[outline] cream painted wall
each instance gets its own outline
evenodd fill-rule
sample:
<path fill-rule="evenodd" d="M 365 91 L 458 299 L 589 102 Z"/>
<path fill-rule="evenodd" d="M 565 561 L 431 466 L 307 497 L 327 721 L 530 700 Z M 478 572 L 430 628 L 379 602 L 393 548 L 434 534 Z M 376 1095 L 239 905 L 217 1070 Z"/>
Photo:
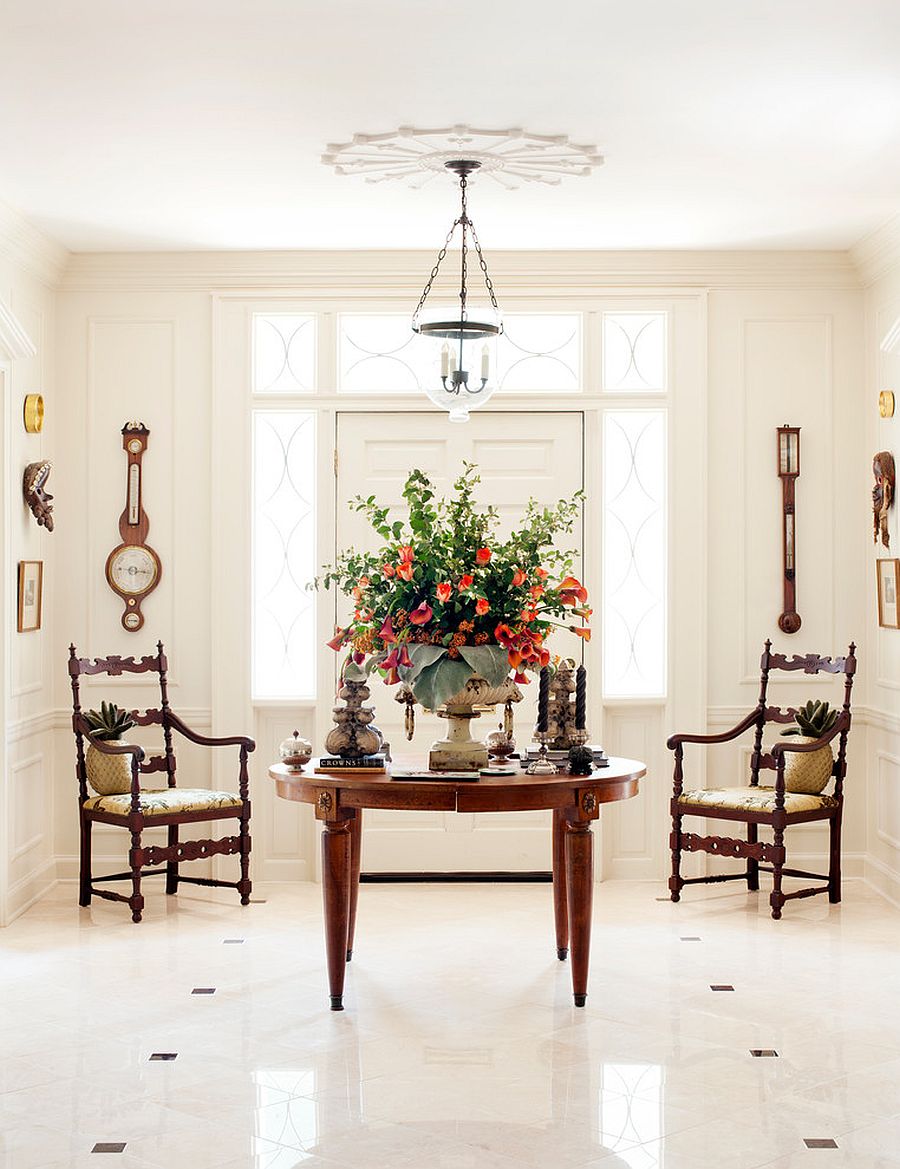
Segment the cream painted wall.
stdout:
<path fill-rule="evenodd" d="M 39 897 L 55 881 L 53 740 L 54 710 L 53 682 L 58 529 L 51 534 L 38 527 L 22 499 L 21 484 L 25 465 L 44 457 L 55 458 L 61 432 L 54 370 L 55 286 L 60 274 L 62 253 L 7 209 L 0 206 L 0 300 L 28 336 L 37 353 L 8 360 L 0 345 L 0 389 L 4 390 L 2 406 L 2 545 L 2 601 L 3 677 L 0 683 L 4 737 L 0 786 L 0 924 L 5 923 Z M 16 633 L 17 567 L 20 560 L 44 561 L 42 629 L 34 632 Z M 37 435 L 25 433 L 22 414 L 24 395 L 30 392 L 42 392 L 46 411 L 43 432 Z M 48 486 L 55 495 L 59 482 L 54 470 Z"/>
<path fill-rule="evenodd" d="M 900 315 L 900 249 L 896 250 L 889 266 L 866 291 L 866 335 L 865 339 L 867 374 L 864 408 L 865 446 L 861 460 L 864 474 L 858 488 L 862 503 L 860 523 L 865 536 L 865 582 L 868 673 L 867 719 L 868 729 L 866 757 L 869 807 L 866 874 L 872 884 L 900 904 L 900 630 L 878 627 L 875 558 L 900 558 L 900 505 L 895 505 L 889 519 L 890 549 L 873 545 L 871 533 L 872 519 L 869 493 L 874 483 L 870 468 L 873 454 L 888 449 L 900 463 L 900 413 L 889 419 L 880 419 L 877 402 L 880 389 L 892 389 L 900 403 L 900 352 L 886 353 L 880 349 L 881 340 Z"/>
<path fill-rule="evenodd" d="M 734 725 L 756 703 L 759 686 L 759 659 L 765 638 L 770 638 L 777 652 L 843 655 L 852 639 L 857 643 L 861 672 L 855 683 L 854 706 L 864 704 L 866 659 L 866 496 L 860 451 L 864 443 L 862 293 L 854 290 L 767 290 L 718 292 L 709 299 L 709 721 L 718 732 Z M 782 610 L 781 483 L 776 472 L 776 426 L 800 425 L 801 473 L 796 486 L 797 534 L 797 608 L 803 623 L 799 633 L 785 636 L 776 624 Z M 858 717 L 850 741 L 844 827 L 844 870 L 846 875 L 862 876 L 866 842 L 865 725 Z M 843 699 L 840 683 L 824 675 L 818 679 L 773 672 L 768 693 L 773 704 L 785 706 L 821 697 L 835 704 Z M 750 738 L 712 750 L 709 784 L 742 782 L 749 768 Z M 816 861 L 826 853 L 827 828 L 807 824 L 792 830 L 787 843 L 795 861 Z"/>
<path fill-rule="evenodd" d="M 860 409 L 864 391 L 863 293 L 847 256 L 837 255 L 514 255 L 491 258 L 497 287 L 557 304 L 618 289 L 633 294 L 701 292 L 709 309 L 699 368 L 708 367 L 707 424 L 674 452 L 675 459 L 704 459 L 709 483 L 708 515 L 698 514 L 707 549 L 696 560 L 697 588 L 709 592 L 705 644 L 697 645 L 697 692 L 711 728 L 731 724 L 755 702 L 758 653 L 766 635 L 786 651 L 840 653 L 852 636 L 863 643 L 866 588 L 864 432 Z M 219 585 L 211 578 L 211 436 L 214 418 L 211 323 L 213 294 L 308 297 L 342 294 L 415 298 L 425 257 L 342 253 L 333 255 L 73 256 L 59 295 L 57 340 L 62 394 L 57 422 L 69 441 L 58 451 L 56 481 L 68 515 L 56 547 L 66 567 L 66 587 L 56 595 L 55 696 L 59 725 L 55 773 L 55 849 L 62 878 L 75 876 L 76 840 L 71 738 L 64 716 L 69 700 L 63 664 L 70 638 L 87 652 L 145 652 L 159 635 L 167 643 L 173 667 L 173 704 L 196 725 L 217 724 L 216 693 L 228 688 L 228 644 L 212 646 L 210 613 Z M 120 630 L 118 602 L 104 583 L 103 561 L 116 539 L 125 470 L 119 430 L 131 418 L 141 418 L 152 430 L 145 465 L 145 505 L 151 521 L 150 541 L 163 558 L 164 580 L 146 604 L 146 629 L 136 637 Z M 802 474 L 798 490 L 800 634 L 789 639 L 774 626 L 780 609 L 780 516 L 774 428 L 785 421 L 802 426 Z M 862 874 L 867 843 L 865 783 L 850 791 L 845 848 L 848 875 Z M 668 857 L 665 811 L 644 801 L 654 852 L 640 875 L 663 876 Z M 124 849 L 120 833 L 98 837 L 97 850 L 119 865 Z M 670 760 L 661 749 L 651 788 L 666 799 Z M 807 830 L 797 849 L 810 860 L 824 853 L 820 833 Z M 719 765 L 737 781 L 742 756 L 726 749 Z M 850 763 L 865 758 L 862 720 L 854 729 Z M 256 837 L 255 869 L 265 869 L 265 832 Z M 781 688 L 778 699 L 803 699 L 807 686 Z M 261 783 L 270 744 L 262 744 L 254 766 Z M 212 648 L 224 666 L 214 687 L 209 668 Z M 313 849 L 312 826 L 296 835 L 302 848 Z M 136 702 L 151 698 L 139 685 L 129 692 Z M 243 571 L 243 549 L 235 548 L 235 572 Z M 203 761 L 196 782 L 210 781 Z M 658 726 L 654 740 L 677 728 Z M 227 548 L 230 530 L 218 533 Z"/>

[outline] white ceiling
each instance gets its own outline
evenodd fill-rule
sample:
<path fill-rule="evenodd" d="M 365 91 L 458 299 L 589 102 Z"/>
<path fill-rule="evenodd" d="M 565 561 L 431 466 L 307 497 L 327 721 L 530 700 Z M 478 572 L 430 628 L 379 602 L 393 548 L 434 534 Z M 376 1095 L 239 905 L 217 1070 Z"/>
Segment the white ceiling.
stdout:
<path fill-rule="evenodd" d="M 507 193 L 487 182 L 472 185 L 471 208 L 487 252 L 500 248 L 842 248 L 850 245 L 900 208 L 900 2 L 879 0 L 530 0 L 224 0 L 0 0 L 0 196 L 73 250 L 438 247 L 457 205 L 450 181 L 417 191 L 335 175 L 318 161 L 326 144 L 405 125 L 517 126 L 597 145 L 607 162 L 591 176 Z"/>

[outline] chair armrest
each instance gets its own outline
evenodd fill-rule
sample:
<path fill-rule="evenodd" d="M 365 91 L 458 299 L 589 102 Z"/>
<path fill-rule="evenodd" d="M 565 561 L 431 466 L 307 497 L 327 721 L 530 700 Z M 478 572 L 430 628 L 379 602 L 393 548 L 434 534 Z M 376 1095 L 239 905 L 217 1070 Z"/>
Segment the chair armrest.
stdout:
<path fill-rule="evenodd" d="M 716 735 L 684 734 L 674 734 L 667 741 L 667 748 L 673 750 L 679 745 L 684 743 L 713 744 L 725 743 L 732 740 L 754 725 L 759 716 L 758 708 L 751 712 L 738 724 L 734 728 Z"/>
<path fill-rule="evenodd" d="M 175 713 L 170 710 L 168 717 L 171 726 L 191 742 L 200 745 L 213 747 L 218 746 L 239 746 L 244 748 L 249 752 L 255 751 L 255 740 L 245 736 L 217 737 L 204 736 L 188 727 Z"/>
<path fill-rule="evenodd" d="M 73 718 L 74 729 L 84 735 L 88 742 L 103 754 L 114 755 L 134 755 L 138 763 L 144 760 L 145 754 L 143 748 L 136 744 L 122 744 L 114 745 L 110 741 L 97 738 L 91 731 L 89 725 L 83 716 L 78 715 Z"/>

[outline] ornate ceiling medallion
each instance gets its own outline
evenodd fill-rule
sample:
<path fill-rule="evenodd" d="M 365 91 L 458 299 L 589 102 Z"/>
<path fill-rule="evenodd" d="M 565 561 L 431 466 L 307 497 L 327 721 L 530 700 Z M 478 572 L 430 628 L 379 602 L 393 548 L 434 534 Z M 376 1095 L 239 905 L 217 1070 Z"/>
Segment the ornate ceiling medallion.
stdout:
<path fill-rule="evenodd" d="M 595 147 L 571 143 L 567 135 L 536 135 L 518 128 L 487 130 L 458 125 L 442 129 L 403 127 L 385 134 L 355 134 L 349 143 L 329 145 L 320 160 L 338 174 L 359 175 L 369 182 L 398 181 L 419 189 L 438 175 L 445 174 L 447 162 L 464 158 L 478 163 L 478 174 L 489 177 L 508 189 L 515 189 L 523 183 L 559 184 L 567 176 L 587 176 L 605 160 Z"/>

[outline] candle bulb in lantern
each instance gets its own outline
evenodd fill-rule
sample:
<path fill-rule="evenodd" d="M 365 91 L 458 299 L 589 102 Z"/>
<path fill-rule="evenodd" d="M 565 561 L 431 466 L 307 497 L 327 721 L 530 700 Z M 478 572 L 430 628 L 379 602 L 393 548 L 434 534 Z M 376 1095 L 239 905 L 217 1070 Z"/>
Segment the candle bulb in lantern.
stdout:
<path fill-rule="evenodd" d="M 586 730 L 586 670 L 583 664 L 578 667 L 576 674 L 575 726 L 576 730 Z"/>
<path fill-rule="evenodd" d="M 449 370 L 449 346 L 446 341 L 441 348 L 441 377 L 444 378 L 448 376 Z"/>
<path fill-rule="evenodd" d="M 538 703 L 538 710 L 536 732 L 546 732 L 548 728 L 549 716 L 549 702 L 550 672 L 549 667 L 543 667 L 540 672 Z"/>
<path fill-rule="evenodd" d="M 489 375 L 489 349 L 487 344 L 484 344 L 482 348 L 481 357 L 481 379 L 487 382 Z"/>

